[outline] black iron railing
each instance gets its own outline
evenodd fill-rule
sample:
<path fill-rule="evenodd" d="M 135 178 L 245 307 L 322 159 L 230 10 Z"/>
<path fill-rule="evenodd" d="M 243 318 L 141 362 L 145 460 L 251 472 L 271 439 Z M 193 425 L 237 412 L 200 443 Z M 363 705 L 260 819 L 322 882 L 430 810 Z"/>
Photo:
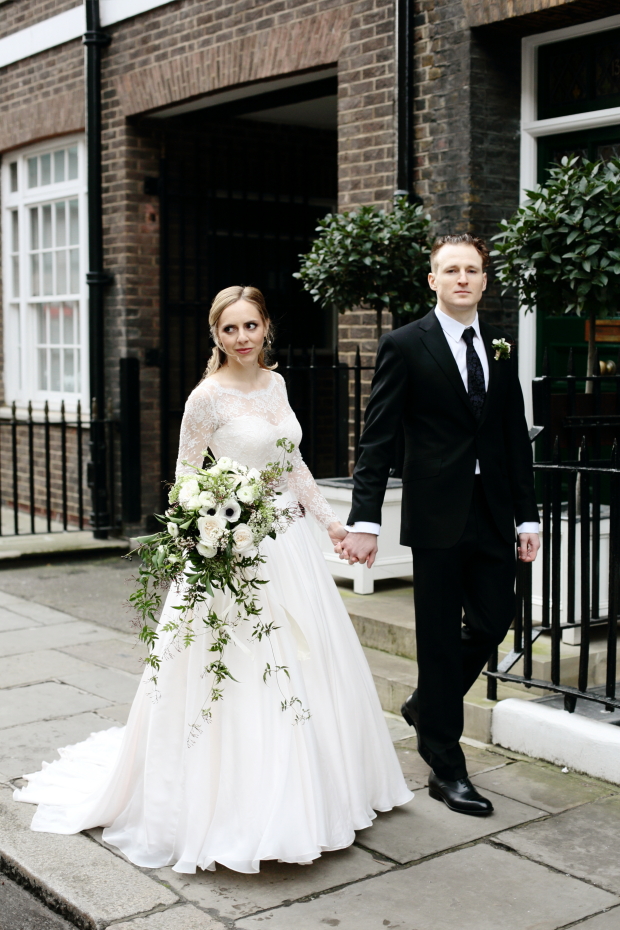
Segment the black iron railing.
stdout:
<path fill-rule="evenodd" d="M 34 412 L 32 403 L 28 404 L 26 416 L 18 415 L 16 404 L 12 404 L 11 417 L 0 419 L 0 496 L 1 508 L 0 535 L 7 536 L 70 531 L 91 528 L 88 486 L 87 450 L 92 420 L 83 418 L 79 402 L 74 416 L 67 418 L 64 401 L 58 418 L 50 416 L 49 406 L 46 401 L 42 414 Z M 119 424 L 109 416 L 99 421 L 106 442 L 106 479 L 111 508 L 114 514 L 114 469 L 115 439 Z"/>
<path fill-rule="evenodd" d="M 290 403 L 302 426 L 303 434 L 301 451 L 315 477 L 345 477 L 349 475 L 351 461 L 356 461 L 363 422 L 364 372 L 374 372 L 374 365 L 362 365 L 360 350 L 358 345 L 353 365 L 341 362 L 337 352 L 327 357 L 318 357 L 314 347 L 306 354 L 298 356 L 290 347 L 278 370 L 286 380 Z"/>
<path fill-rule="evenodd" d="M 556 437 L 550 461 L 536 462 L 534 468 L 542 487 L 542 529 L 540 567 L 519 562 L 517 582 L 517 608 L 512 649 L 499 664 L 495 655 L 488 666 L 488 698 L 497 699 L 497 680 L 546 690 L 563 695 L 565 708 L 573 712 L 578 698 L 601 703 L 609 710 L 620 708 L 620 700 L 617 695 L 617 653 L 620 565 L 620 466 L 618 444 L 614 442 L 608 459 L 590 457 L 591 451 L 583 437 L 574 459 L 561 459 L 560 440 Z M 548 676 L 542 678 L 534 676 L 533 644 L 542 637 L 548 641 Z M 561 643 L 568 633 L 573 643 L 580 642 L 577 676 L 570 667 L 562 668 Z M 604 675 L 592 680 L 593 645 L 595 641 L 604 665 Z M 511 671 L 522 661 L 521 674 Z M 539 649 L 539 658 L 547 652 Z"/>

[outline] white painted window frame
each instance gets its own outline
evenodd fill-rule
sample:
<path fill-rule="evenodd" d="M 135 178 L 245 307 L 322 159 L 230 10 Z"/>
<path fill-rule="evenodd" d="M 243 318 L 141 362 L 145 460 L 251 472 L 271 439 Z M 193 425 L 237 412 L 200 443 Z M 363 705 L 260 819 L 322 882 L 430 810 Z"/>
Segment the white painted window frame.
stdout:
<path fill-rule="evenodd" d="M 537 120 L 537 94 L 538 90 L 537 51 L 540 46 L 559 42 L 564 40 L 620 28 L 620 14 L 606 18 L 522 38 L 521 146 L 520 157 L 520 202 L 526 201 L 526 190 L 534 188 L 537 182 L 537 141 L 539 137 L 588 129 L 620 124 L 620 107 L 616 107 L 545 119 Z M 536 312 L 527 312 L 521 309 L 519 323 L 519 373 L 524 392 L 528 422 L 532 423 L 531 383 L 536 374 Z"/>
<path fill-rule="evenodd" d="M 71 134 L 8 153 L 3 157 L 1 177 L 2 207 L 3 276 L 4 368 L 3 375 L 5 410 L 14 400 L 21 412 L 31 400 L 34 411 L 42 411 L 47 400 L 51 413 L 58 413 L 63 399 L 67 414 L 75 413 L 79 399 L 83 411 L 88 412 L 89 383 L 88 302 L 88 287 L 86 283 L 88 256 L 88 236 L 85 134 Z M 28 209 L 32 206 L 69 198 L 78 198 L 79 208 L 79 269 L 80 391 L 75 393 L 52 392 L 38 390 L 36 369 L 35 326 L 28 283 Z M 27 158 L 77 144 L 78 152 L 78 179 L 30 189 L 26 185 Z M 17 208 L 19 217 L 20 273 L 19 298 L 12 297 L 11 242 L 11 214 Z M 15 345 L 9 318 L 10 308 L 19 305 L 20 346 Z M 10 165 L 17 161 L 19 179 L 17 192 L 10 191 Z"/>

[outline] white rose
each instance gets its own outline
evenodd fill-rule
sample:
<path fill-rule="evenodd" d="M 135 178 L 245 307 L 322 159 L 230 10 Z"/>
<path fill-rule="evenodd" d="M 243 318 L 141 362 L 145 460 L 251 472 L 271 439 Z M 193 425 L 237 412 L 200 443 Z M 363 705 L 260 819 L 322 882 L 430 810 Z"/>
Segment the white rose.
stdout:
<path fill-rule="evenodd" d="M 201 506 L 200 495 L 194 495 L 186 502 L 184 506 L 186 511 L 193 511 L 200 510 Z"/>
<path fill-rule="evenodd" d="M 206 546 L 201 543 L 197 543 L 196 548 L 200 555 L 201 555 L 205 558 L 212 558 L 217 554 L 217 549 L 213 547 Z"/>
<path fill-rule="evenodd" d="M 178 537 L 179 533 L 179 528 L 177 524 L 173 522 L 168 522 L 166 526 L 168 533 L 174 538 Z"/>
<path fill-rule="evenodd" d="M 239 503 L 233 499 L 229 499 L 221 505 L 216 514 L 229 522 L 234 523 L 238 520 L 241 514 L 241 509 Z"/>
<path fill-rule="evenodd" d="M 217 464 L 215 464 L 208 469 L 207 468 L 206 473 L 213 476 L 218 476 L 221 474 L 221 470 Z"/>
<path fill-rule="evenodd" d="M 200 493 L 200 488 L 196 478 L 191 477 L 184 481 L 179 491 L 179 495 L 178 499 L 180 504 L 184 507 L 186 507 L 189 500 Z"/>
<path fill-rule="evenodd" d="M 245 524 L 239 524 L 232 530 L 233 546 L 233 550 L 235 553 L 245 555 L 247 551 L 254 548 L 254 538 L 251 528 Z"/>
<path fill-rule="evenodd" d="M 259 480 L 261 476 L 259 471 L 255 468 L 251 468 L 248 472 L 247 475 L 248 479 L 253 480 Z"/>
<path fill-rule="evenodd" d="M 224 456 L 219 458 L 216 463 L 220 470 L 228 470 L 232 468 L 233 464 L 233 459 Z"/>
<path fill-rule="evenodd" d="M 241 502 L 249 504 L 254 501 L 256 495 L 256 491 L 255 487 L 250 485 L 246 485 L 239 488 L 236 492 L 237 497 Z"/>
<path fill-rule="evenodd" d="M 226 527 L 226 521 L 217 515 L 200 516 L 197 521 L 197 525 L 201 541 L 206 547 L 211 548 L 216 547 Z"/>

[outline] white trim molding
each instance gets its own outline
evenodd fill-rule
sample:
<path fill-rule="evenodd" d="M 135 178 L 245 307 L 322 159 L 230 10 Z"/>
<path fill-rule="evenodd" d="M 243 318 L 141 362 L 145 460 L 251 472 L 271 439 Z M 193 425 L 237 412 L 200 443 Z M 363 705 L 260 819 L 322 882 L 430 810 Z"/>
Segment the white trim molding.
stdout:
<path fill-rule="evenodd" d="M 86 30 L 84 5 L 82 4 L 61 13 L 6 36 L 0 40 L 0 68 L 31 57 L 47 50 L 81 37 Z M 100 0 L 100 11 L 101 23 L 103 27 L 109 26 L 173 2 L 173 0 Z"/>
<path fill-rule="evenodd" d="M 537 51 L 540 46 L 559 42 L 569 39 L 620 28 L 620 14 L 606 18 L 522 38 L 521 144 L 520 149 L 520 199 L 522 203 L 527 199 L 526 191 L 533 189 L 537 183 L 537 138 L 544 136 L 620 124 L 620 107 L 591 111 L 555 118 L 538 120 L 537 113 L 538 76 L 537 71 Z M 536 313 L 521 310 L 519 326 L 519 375 L 523 386 L 528 422 L 532 423 L 531 382 L 536 374 Z"/>

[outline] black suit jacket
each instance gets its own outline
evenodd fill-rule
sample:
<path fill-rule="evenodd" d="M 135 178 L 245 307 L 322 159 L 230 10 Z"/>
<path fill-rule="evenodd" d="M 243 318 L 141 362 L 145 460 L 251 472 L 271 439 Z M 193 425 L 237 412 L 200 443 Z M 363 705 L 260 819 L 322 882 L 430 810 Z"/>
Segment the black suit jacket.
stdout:
<path fill-rule="evenodd" d="M 535 497 L 531 449 L 514 352 L 509 359 L 495 360 L 492 340 L 507 335 L 481 321 L 480 328 L 489 361 L 489 385 L 480 421 L 475 417 L 457 365 L 434 310 L 423 318 L 389 333 L 381 338 L 354 478 L 353 504 L 348 522 L 365 521 L 380 523 L 384 494 L 399 432 L 404 431 L 403 489 L 401 536 L 402 545 L 429 548 L 448 548 L 457 542 L 464 530 L 472 497 L 476 459 L 480 462 L 482 485 L 499 531 L 509 543 L 515 540 L 515 524 L 539 520 Z"/>

